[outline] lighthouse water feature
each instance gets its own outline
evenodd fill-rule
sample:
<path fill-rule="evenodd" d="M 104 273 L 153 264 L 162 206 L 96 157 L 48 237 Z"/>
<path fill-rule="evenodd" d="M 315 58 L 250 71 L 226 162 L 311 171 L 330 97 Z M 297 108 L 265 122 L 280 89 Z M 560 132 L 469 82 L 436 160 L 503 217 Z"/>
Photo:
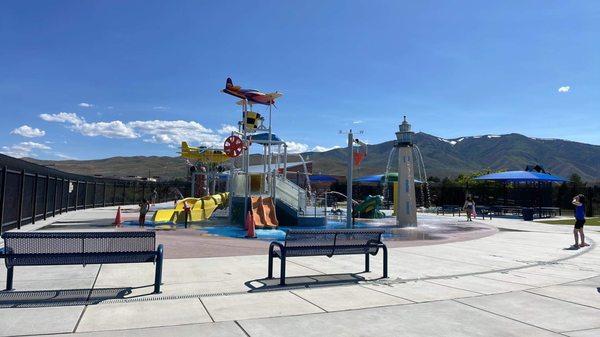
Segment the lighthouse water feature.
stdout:
<path fill-rule="evenodd" d="M 400 227 L 417 227 L 416 206 L 416 200 L 414 178 L 413 151 L 413 137 L 414 133 L 411 129 L 411 125 L 407 121 L 405 115 L 403 121 L 399 126 L 399 130 L 396 134 L 396 142 L 395 147 L 398 151 L 398 186 L 396 190 L 396 225 Z"/>

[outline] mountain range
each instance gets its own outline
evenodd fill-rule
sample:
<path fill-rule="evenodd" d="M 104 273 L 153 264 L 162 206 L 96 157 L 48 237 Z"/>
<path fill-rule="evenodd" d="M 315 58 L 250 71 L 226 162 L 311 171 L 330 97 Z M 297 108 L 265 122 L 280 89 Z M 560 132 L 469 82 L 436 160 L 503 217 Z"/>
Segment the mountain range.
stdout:
<path fill-rule="evenodd" d="M 600 146 L 558 139 L 547 139 L 533 138 L 518 134 L 471 136 L 452 139 L 446 139 L 420 132 L 414 135 L 414 142 L 421 151 L 428 176 L 447 177 L 454 177 L 460 174 L 486 169 L 520 170 L 529 165 L 537 164 L 543 167 L 550 173 L 569 178 L 570 174 L 577 173 L 584 181 L 595 182 L 600 181 Z M 158 176 L 163 179 L 186 178 L 188 165 L 181 157 L 133 156 L 131 157 L 117 157 L 95 160 L 72 160 L 52 161 L 27 158 L 27 160 L 40 164 L 53 166 L 57 169 L 78 174 L 124 177 L 131 176 Z M 302 154 L 303 158 L 313 162 L 313 173 L 346 175 L 347 149 L 338 148 L 323 152 L 308 152 Z M 355 172 L 355 176 L 384 173 L 395 141 L 389 141 L 367 146 L 367 156 Z M 392 154 L 390 171 L 396 171 L 397 159 L 396 154 Z M 297 155 L 288 155 L 288 162 L 300 160 Z M 260 163 L 260 155 L 253 155 L 252 163 Z"/>

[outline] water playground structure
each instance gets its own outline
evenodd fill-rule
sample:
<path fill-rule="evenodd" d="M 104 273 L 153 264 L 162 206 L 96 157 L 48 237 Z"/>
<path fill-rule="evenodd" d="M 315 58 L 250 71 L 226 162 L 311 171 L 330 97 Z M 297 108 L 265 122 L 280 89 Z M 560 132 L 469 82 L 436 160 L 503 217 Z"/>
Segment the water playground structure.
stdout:
<path fill-rule="evenodd" d="M 225 88 L 221 91 L 240 99 L 235 104 L 241 107 L 241 119 L 238 123 L 238 130 L 232 132 L 226 139 L 222 148 L 192 147 L 186 142 L 182 142 L 180 155 L 188 162 L 192 184 L 192 197 L 179 201 L 174 209 L 158 210 L 153 219 L 157 223 L 171 222 L 176 223 L 203 221 L 208 220 L 217 208 L 228 208 L 229 224 L 243 225 L 250 216 L 257 228 L 275 228 L 282 222 L 292 225 L 325 224 L 325 216 L 307 216 L 306 212 L 310 193 L 288 179 L 287 144 L 272 132 L 271 118 L 272 110 L 276 99 L 283 95 L 277 92 L 266 94 L 254 89 L 244 89 L 234 85 L 232 79 L 227 79 Z M 252 145 L 262 154 L 262 165 L 250 165 Z M 263 115 L 253 109 L 254 105 L 266 105 L 268 109 L 268 118 L 266 123 Z M 309 180 L 305 162 L 303 163 L 305 178 Z M 190 209 L 186 216 L 186 206 Z"/>
<path fill-rule="evenodd" d="M 228 224 L 243 226 L 251 219 L 256 228 L 276 228 L 281 224 L 288 226 L 323 226 L 327 224 L 326 211 L 317 213 L 316 196 L 310 189 L 310 178 L 304 159 L 300 156 L 306 177 L 306 190 L 288 179 L 288 163 L 287 144 L 274 133 L 271 121 L 272 109 L 276 100 L 282 96 L 280 92 L 267 93 L 234 85 L 232 79 L 228 79 L 222 92 L 238 98 L 235 104 L 241 107 L 241 120 L 237 123 L 238 128 L 225 139 L 223 148 L 193 147 L 182 141 L 181 155 L 189 163 L 192 185 L 192 197 L 179 201 L 174 209 L 157 211 L 153 219 L 157 223 L 165 222 L 182 223 L 208 220 L 218 208 L 228 209 Z M 398 153 L 398 175 L 394 187 L 394 209 L 397 227 L 416 227 L 416 204 L 414 178 L 412 130 L 405 118 L 396 134 L 397 140 L 392 151 Z M 348 183 L 346 193 L 346 227 L 352 228 L 356 218 L 384 218 L 382 196 L 370 196 L 358 204 L 352 201 L 352 184 Z M 347 181 L 352 182 L 353 169 L 360 165 L 367 155 L 367 144 L 355 138 L 351 129 L 348 133 L 348 166 Z M 254 110 L 255 105 L 267 105 L 266 116 Z M 386 186 L 390 167 L 389 159 L 385 176 Z M 257 165 L 258 157 L 262 163 Z M 260 156 L 251 156 L 251 152 Z"/>
<path fill-rule="evenodd" d="M 376 196 L 369 195 L 361 202 L 354 206 L 353 211 L 353 217 L 358 218 L 380 219 L 385 217 L 385 214 L 381 210 L 383 203 L 383 197 L 379 195 L 374 195 Z"/>

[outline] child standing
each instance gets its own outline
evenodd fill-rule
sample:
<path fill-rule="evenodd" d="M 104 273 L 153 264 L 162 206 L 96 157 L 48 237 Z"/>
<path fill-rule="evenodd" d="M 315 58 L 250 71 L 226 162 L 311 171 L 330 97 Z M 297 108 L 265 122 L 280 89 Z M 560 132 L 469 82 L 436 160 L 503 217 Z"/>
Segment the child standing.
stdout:
<path fill-rule="evenodd" d="M 148 202 L 144 197 L 139 205 L 140 209 L 139 218 L 139 225 L 140 227 L 144 227 L 145 223 L 145 218 L 147 213 L 148 213 L 150 206 L 149 202 Z"/>
<path fill-rule="evenodd" d="M 475 204 L 471 196 L 467 196 L 466 200 L 464 204 L 463 208 L 466 213 L 467 217 L 467 221 L 472 221 L 472 217 L 474 216 L 475 212 Z"/>
<path fill-rule="evenodd" d="M 575 243 L 572 247 L 573 249 L 577 249 L 581 247 L 589 246 L 589 244 L 585 243 L 585 236 L 583 231 L 583 227 L 585 223 L 585 199 L 584 195 L 580 194 L 573 198 L 572 203 L 575 207 L 575 219 L 574 232 L 573 230 L 574 235 Z M 580 238 L 581 244 L 578 243 Z"/>

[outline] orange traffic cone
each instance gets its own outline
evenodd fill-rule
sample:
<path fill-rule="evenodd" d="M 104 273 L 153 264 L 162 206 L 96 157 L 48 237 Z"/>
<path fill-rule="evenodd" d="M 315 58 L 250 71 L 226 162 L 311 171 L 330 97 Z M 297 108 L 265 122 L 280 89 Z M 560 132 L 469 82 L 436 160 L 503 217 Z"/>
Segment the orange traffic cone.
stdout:
<path fill-rule="evenodd" d="M 249 238 L 256 238 L 255 229 L 255 225 L 252 216 L 251 212 L 249 211 L 246 218 L 245 225 L 247 232 L 246 237 Z"/>
<path fill-rule="evenodd" d="M 246 230 L 247 231 L 249 227 L 249 221 L 251 221 L 251 213 L 252 212 L 248 211 L 245 218 L 244 225 L 244 230 Z"/>
<path fill-rule="evenodd" d="M 122 222 L 121 215 L 121 210 L 120 206 L 119 206 L 117 211 L 115 219 L 113 224 L 116 226 L 121 226 Z"/>

